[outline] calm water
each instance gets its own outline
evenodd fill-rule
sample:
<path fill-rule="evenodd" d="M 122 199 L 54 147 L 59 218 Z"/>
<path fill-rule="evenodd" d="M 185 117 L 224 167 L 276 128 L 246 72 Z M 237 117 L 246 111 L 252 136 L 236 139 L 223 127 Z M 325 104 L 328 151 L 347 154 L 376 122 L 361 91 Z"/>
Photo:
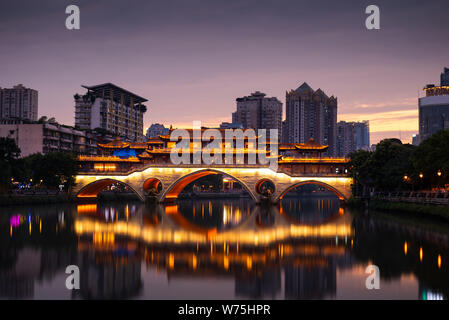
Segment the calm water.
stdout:
<path fill-rule="evenodd" d="M 151 299 L 241 299 L 251 298 L 282 299 L 447 299 L 449 295 L 449 228 L 439 223 L 418 227 L 408 221 L 354 213 L 340 207 L 336 199 L 324 195 L 298 199 L 288 197 L 278 206 L 256 206 L 249 200 L 210 200 L 181 201 L 168 205 L 153 205 L 131 202 L 66 205 L 43 205 L 7 207 L 0 208 L 0 299 L 91 299 L 114 298 Z M 72 291 L 67 290 L 65 268 L 73 264 L 80 267 L 81 289 Z M 381 269 L 380 290 L 367 290 L 365 268 L 373 263 Z"/>

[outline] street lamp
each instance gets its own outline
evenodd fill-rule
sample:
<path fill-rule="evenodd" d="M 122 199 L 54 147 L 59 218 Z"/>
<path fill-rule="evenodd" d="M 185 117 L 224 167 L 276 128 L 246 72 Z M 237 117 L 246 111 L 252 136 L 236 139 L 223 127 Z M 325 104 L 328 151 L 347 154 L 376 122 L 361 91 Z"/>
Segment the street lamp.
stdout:
<path fill-rule="evenodd" d="M 442 174 L 441 170 L 438 170 L 437 173 L 438 179 L 437 180 L 438 184 L 438 188 L 440 188 L 440 178 Z"/>
<path fill-rule="evenodd" d="M 421 178 L 423 178 L 423 173 L 419 173 L 419 178 L 423 179 Z"/>

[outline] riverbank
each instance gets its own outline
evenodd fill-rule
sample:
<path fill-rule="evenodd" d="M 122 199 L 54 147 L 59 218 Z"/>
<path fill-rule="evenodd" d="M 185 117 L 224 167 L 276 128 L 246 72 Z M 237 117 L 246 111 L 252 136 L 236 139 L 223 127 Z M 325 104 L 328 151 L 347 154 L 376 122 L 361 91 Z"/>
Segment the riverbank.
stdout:
<path fill-rule="evenodd" d="M 385 200 L 373 199 L 369 200 L 368 210 L 375 210 L 385 212 L 393 211 L 398 212 L 410 214 L 423 217 L 428 218 L 444 219 L 445 221 L 449 221 L 449 206 L 428 204 L 423 204 L 403 202 L 392 202 Z M 348 202 L 348 206 L 356 208 L 364 208 L 365 206 L 364 202 L 360 199 L 351 198 Z"/>
<path fill-rule="evenodd" d="M 9 194 L 5 195 L 0 195 L 0 206 L 14 205 L 33 204 L 41 204 L 60 203 L 64 203 L 73 202 L 69 195 L 65 194 L 54 194 L 44 195 L 46 194 L 26 195 Z"/>

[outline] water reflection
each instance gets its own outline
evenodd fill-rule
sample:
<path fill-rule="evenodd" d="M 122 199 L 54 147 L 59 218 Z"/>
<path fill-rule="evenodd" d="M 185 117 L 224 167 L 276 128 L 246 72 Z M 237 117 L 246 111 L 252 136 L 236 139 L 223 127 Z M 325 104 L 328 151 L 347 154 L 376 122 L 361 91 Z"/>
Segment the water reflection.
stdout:
<path fill-rule="evenodd" d="M 188 298 L 192 299 L 229 298 L 319 299 L 338 298 L 391 298 L 436 299 L 448 297 L 448 243 L 449 227 L 440 226 L 438 232 L 369 215 L 353 214 L 342 208 L 336 199 L 323 195 L 315 197 L 287 198 L 278 206 L 257 206 L 247 199 L 182 201 L 167 205 L 134 203 L 92 203 L 88 204 L 2 207 L 0 214 L 0 297 L 12 299 L 21 298 L 95 299 L 114 298 Z M 369 264 L 377 264 L 381 271 L 381 290 L 374 292 L 364 287 L 366 276 L 363 269 Z M 71 264 L 79 265 L 81 274 L 81 290 L 70 291 L 65 288 L 65 267 Z"/>

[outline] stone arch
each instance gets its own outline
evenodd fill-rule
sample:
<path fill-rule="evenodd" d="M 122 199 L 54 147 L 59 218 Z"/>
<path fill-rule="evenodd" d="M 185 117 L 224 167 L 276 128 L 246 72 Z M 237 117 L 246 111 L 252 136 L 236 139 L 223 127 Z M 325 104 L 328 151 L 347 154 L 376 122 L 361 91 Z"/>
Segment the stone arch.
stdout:
<path fill-rule="evenodd" d="M 146 194 L 147 192 L 153 188 L 157 190 L 159 189 L 162 190 L 158 193 L 162 192 L 164 186 L 163 185 L 162 181 L 160 179 L 153 177 L 149 177 L 151 178 L 146 179 L 143 184 L 143 189 Z"/>
<path fill-rule="evenodd" d="M 276 190 L 276 184 L 271 180 L 267 178 L 261 178 L 255 185 L 255 192 L 261 195 L 263 195 L 261 188 L 264 183 L 270 183 L 273 187 L 274 188 L 272 192 L 272 194 L 274 194 Z M 265 194 L 264 196 L 266 196 Z"/>
<path fill-rule="evenodd" d="M 190 183 L 200 178 L 210 174 L 223 174 L 231 177 L 240 183 L 250 195 L 253 200 L 257 202 L 258 198 L 247 184 L 241 180 L 232 175 L 220 170 L 212 169 L 200 169 L 202 170 L 195 171 L 183 176 L 172 183 L 167 189 L 163 191 L 159 201 L 162 202 L 166 200 L 172 200 L 176 199 L 181 191 Z"/>
<path fill-rule="evenodd" d="M 298 182 L 288 187 L 283 191 L 281 193 L 277 199 L 277 201 L 282 200 L 283 197 L 290 191 L 299 186 L 310 184 L 313 184 L 318 185 L 324 187 L 335 194 L 340 200 L 345 201 L 347 200 L 343 193 L 341 192 L 337 189 L 330 185 L 326 183 L 314 180 L 306 180 L 308 181 L 304 181 Z"/>
<path fill-rule="evenodd" d="M 76 197 L 81 199 L 84 198 L 97 198 L 98 194 L 105 188 L 115 183 L 120 183 L 125 185 L 131 189 L 142 201 L 145 201 L 144 197 L 132 186 L 129 184 L 119 180 L 108 178 L 104 178 L 106 179 L 101 179 L 93 181 L 88 184 L 84 186 L 77 192 Z"/>

